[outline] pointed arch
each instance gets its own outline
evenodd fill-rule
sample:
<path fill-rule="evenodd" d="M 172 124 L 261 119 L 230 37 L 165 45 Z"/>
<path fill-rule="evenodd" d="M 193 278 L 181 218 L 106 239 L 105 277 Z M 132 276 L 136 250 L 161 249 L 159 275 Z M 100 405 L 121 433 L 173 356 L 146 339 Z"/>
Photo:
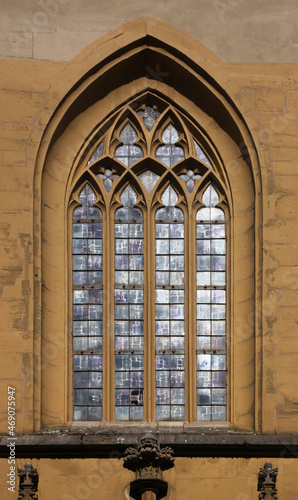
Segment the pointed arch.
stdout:
<path fill-rule="evenodd" d="M 121 206 L 121 196 L 125 188 L 130 184 L 138 196 L 138 203 L 137 201 L 138 206 L 146 207 L 145 197 L 145 193 L 140 181 L 139 180 L 132 170 L 127 170 L 121 177 L 119 181 L 115 187 L 115 189 L 112 193 L 112 200 L 111 204 L 112 206 L 115 202 L 118 207 L 119 202 Z"/>
<path fill-rule="evenodd" d="M 53 376 L 53 372 L 67 373 L 67 356 L 69 332 L 69 270 L 67 264 L 69 257 L 67 207 L 84 156 L 90 149 L 109 129 L 117 114 L 146 94 L 170 105 L 183 115 L 201 135 L 203 149 L 217 169 L 231 213 L 229 229 L 231 236 L 231 254 L 235 266 L 230 266 L 231 296 L 229 315 L 229 337 L 231 374 L 229 380 L 230 394 L 228 418 L 234 425 L 258 429 L 256 416 L 259 410 L 260 400 L 255 398 L 260 380 L 260 374 L 254 370 L 254 361 L 258 346 L 258 312 L 254 324 L 247 325 L 244 343 L 234 318 L 244 322 L 245 317 L 255 314 L 255 302 L 260 299 L 261 283 L 259 277 L 260 254 L 254 242 L 255 255 L 243 246 L 243 227 L 248 228 L 245 236 L 254 241 L 254 230 L 261 215 L 259 194 L 261 190 L 258 158 L 246 120 L 225 88 L 226 75 L 224 66 L 218 59 L 196 41 L 166 24 L 155 20 L 144 19 L 132 21 L 114 33 L 119 34 L 117 50 L 110 35 L 95 43 L 68 65 L 49 103 L 52 113 L 41 140 L 35 169 L 34 229 L 37 245 L 35 257 L 35 275 L 42 274 L 45 287 L 41 290 L 37 287 L 36 298 L 37 310 L 43 303 L 41 327 L 36 333 L 41 333 L 41 342 L 36 344 L 36 355 L 39 360 L 46 351 L 47 344 L 55 345 L 58 332 L 63 332 L 58 352 L 52 363 L 48 363 L 45 355 L 41 378 L 41 399 L 36 398 L 36 408 L 40 405 L 42 417 L 41 426 L 65 424 L 71 416 L 67 395 L 69 387 Z M 178 189 L 179 180 L 170 172 L 168 177 Z M 139 182 L 138 188 L 146 198 L 146 191 Z M 164 75 L 161 79 L 155 70 L 158 66 Z M 243 377 L 238 377 L 240 364 L 243 368 Z M 132 183 L 138 182 L 131 172 Z M 153 70 L 148 76 L 148 67 Z M 116 190 L 122 181 L 118 180 Z M 57 289 L 58 282 L 62 285 Z"/>
<path fill-rule="evenodd" d="M 202 199 L 202 197 L 208 186 L 212 185 L 216 187 L 216 190 L 220 193 L 221 197 L 221 201 L 226 200 L 228 203 L 228 199 L 227 194 L 218 177 L 213 171 L 209 171 L 204 174 L 200 180 L 199 184 L 198 185 L 194 190 L 194 197 L 195 203 L 199 202 L 203 204 Z"/>
<path fill-rule="evenodd" d="M 185 339 L 187 338 L 185 310 L 186 301 L 185 296 L 186 281 L 185 276 L 185 219 L 183 211 L 179 206 L 179 196 L 172 184 L 168 183 L 164 185 L 160 192 L 160 201 L 164 208 L 158 208 L 155 213 L 155 333 L 155 348 L 156 382 L 155 413 L 156 421 L 171 420 L 185 420 L 187 411 L 185 403 L 186 382 L 185 369 L 187 362 L 187 353 L 185 349 Z"/>
<path fill-rule="evenodd" d="M 92 190 L 96 193 L 97 201 L 98 202 L 102 204 L 104 204 L 104 197 L 99 186 L 98 180 L 92 172 L 93 171 L 84 171 L 81 176 L 77 178 L 73 188 L 71 197 L 79 203 L 79 195 L 81 191 L 86 184 L 91 186 Z"/>
<path fill-rule="evenodd" d="M 198 380 L 197 415 L 198 420 L 226 420 L 226 346 L 227 333 L 226 324 L 226 298 L 227 290 L 226 267 L 226 242 L 225 215 L 223 210 L 217 207 L 220 200 L 220 194 L 211 182 L 202 192 L 201 198 L 204 206 L 196 210 L 196 265 L 197 313 L 196 317 L 197 345 L 197 376 Z"/>
<path fill-rule="evenodd" d="M 140 149 L 141 153 L 138 158 L 144 157 L 144 151 L 146 154 L 146 142 L 144 136 L 143 126 L 140 121 L 138 116 L 131 107 L 127 107 L 119 117 L 114 126 L 111 130 L 109 136 L 108 141 L 109 149 L 109 153 L 117 157 L 117 150 L 122 146 L 134 146 Z"/>
<path fill-rule="evenodd" d="M 116 159 L 128 167 L 129 167 L 138 161 L 144 156 L 144 152 L 142 148 L 139 144 L 144 143 L 138 135 L 135 128 L 131 124 L 128 120 L 124 125 L 120 127 L 119 132 L 120 132 L 119 137 L 120 142 L 116 141 L 116 147 L 112 149 L 115 159 Z"/>
<path fill-rule="evenodd" d="M 102 420 L 103 355 L 103 276 L 102 211 L 95 206 L 97 195 L 88 182 L 85 182 L 79 193 L 79 201 L 81 205 L 73 210 L 72 219 L 72 288 L 73 296 L 72 327 L 73 378 L 73 420 Z"/>
<path fill-rule="evenodd" d="M 111 130 L 109 136 L 110 144 L 113 140 L 113 137 L 120 139 L 120 135 L 124 127 L 129 124 L 133 127 L 139 136 L 138 141 L 142 141 L 144 143 L 143 125 L 140 118 L 136 112 L 133 107 L 131 102 L 130 105 L 123 108 L 123 111 L 119 114 L 118 118 L 115 123 L 114 126 Z"/>
<path fill-rule="evenodd" d="M 144 328 L 145 321 L 144 310 L 144 233 L 143 229 L 144 217 L 143 211 L 138 207 L 138 194 L 130 183 L 124 182 L 124 186 L 119 194 L 122 206 L 116 210 L 114 223 L 115 243 L 114 306 L 114 329 L 115 397 L 114 418 L 118 421 L 142 421 L 144 417 Z"/>
<path fill-rule="evenodd" d="M 73 218 L 86 219 L 102 219 L 101 211 L 95 206 L 97 198 L 98 198 L 96 192 L 92 188 L 88 182 L 86 182 L 79 192 L 78 199 L 80 206 L 74 209 Z M 84 210 L 79 210 L 82 208 Z"/>
<path fill-rule="evenodd" d="M 150 157 L 148 157 L 143 159 L 137 164 L 132 166 L 131 171 L 138 175 L 144 171 L 149 169 L 157 173 L 161 176 L 168 171 L 168 169 L 154 158 Z"/>
<path fill-rule="evenodd" d="M 189 140 L 189 134 L 180 117 L 172 106 L 171 108 L 168 107 L 160 117 L 158 121 L 154 126 L 152 130 L 152 144 L 155 144 L 154 152 L 155 152 L 157 145 L 161 145 L 165 143 L 165 141 L 163 138 L 165 131 L 169 126 L 173 127 L 177 132 L 177 139 L 171 142 L 171 144 L 175 144 L 184 148 L 188 146 Z"/>
<path fill-rule="evenodd" d="M 179 179 L 172 170 L 170 170 L 165 172 L 157 182 L 151 192 L 152 196 L 152 206 L 159 206 L 163 205 L 161 198 L 163 193 L 168 186 L 171 184 L 178 194 L 179 198 L 178 206 L 185 206 L 186 194 L 182 185 L 179 181 Z"/>

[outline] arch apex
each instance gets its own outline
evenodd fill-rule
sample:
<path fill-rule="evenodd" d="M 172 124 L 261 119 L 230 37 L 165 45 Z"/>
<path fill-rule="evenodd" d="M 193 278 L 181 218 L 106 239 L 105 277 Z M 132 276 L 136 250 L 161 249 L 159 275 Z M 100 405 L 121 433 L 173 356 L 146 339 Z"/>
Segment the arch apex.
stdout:
<path fill-rule="evenodd" d="M 224 63 L 214 53 L 197 39 L 176 27 L 164 21 L 151 17 L 141 17 L 127 22 L 95 40 L 69 62 L 68 65 L 78 65 L 89 66 L 89 69 L 99 61 L 111 55 L 119 50 L 123 50 L 127 47 L 138 45 L 150 45 L 150 40 L 160 41 L 159 43 L 177 50 L 204 67 L 207 63 L 214 65 L 221 65 Z"/>

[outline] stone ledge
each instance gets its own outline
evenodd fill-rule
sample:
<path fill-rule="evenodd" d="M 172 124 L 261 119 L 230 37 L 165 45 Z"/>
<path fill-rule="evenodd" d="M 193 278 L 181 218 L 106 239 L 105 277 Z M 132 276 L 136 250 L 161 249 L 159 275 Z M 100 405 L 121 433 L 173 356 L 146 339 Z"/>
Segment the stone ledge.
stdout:
<path fill-rule="evenodd" d="M 298 457 L 298 436 L 288 435 L 232 434 L 214 434 L 174 432 L 165 432 L 155 432 L 162 446 L 170 446 L 174 449 L 176 456 L 185 456 L 240 457 L 267 457 L 294 458 Z M 119 428 L 119 433 L 103 433 L 91 434 L 80 432 L 76 433 L 21 435 L 16 438 L 16 457 L 22 458 L 120 458 L 124 450 L 129 446 L 135 446 L 145 433 L 139 429 L 129 433 L 122 433 Z M 7 457 L 7 445 L 10 440 L 10 436 L 0 436 L 0 457 Z"/>

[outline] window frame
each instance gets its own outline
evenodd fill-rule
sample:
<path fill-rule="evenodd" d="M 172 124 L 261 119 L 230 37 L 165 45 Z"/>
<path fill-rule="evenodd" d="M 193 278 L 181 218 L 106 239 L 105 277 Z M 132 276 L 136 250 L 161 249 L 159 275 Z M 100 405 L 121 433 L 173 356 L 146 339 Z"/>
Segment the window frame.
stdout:
<path fill-rule="evenodd" d="M 227 427 L 261 431 L 266 399 L 263 392 L 262 354 L 263 350 L 262 329 L 266 326 L 262 318 L 263 277 L 262 272 L 262 212 L 263 206 L 260 161 L 264 160 L 264 152 L 256 149 L 253 138 L 256 129 L 250 116 L 241 112 L 239 97 L 241 90 L 240 82 L 229 80 L 229 68 L 198 42 L 170 26 L 155 20 L 154 24 L 145 19 L 131 22 L 115 31 L 117 38 L 116 52 L 114 38 L 109 36 L 102 44 L 97 42 L 74 60 L 69 63 L 49 91 L 50 101 L 44 115 L 45 124 L 35 160 L 33 214 L 34 254 L 33 258 L 34 280 L 34 406 L 34 430 L 64 426 L 77 428 L 72 421 L 72 413 L 69 409 L 69 388 L 68 355 L 70 344 L 69 319 L 68 218 L 68 202 L 77 179 L 76 174 L 87 148 L 95 145 L 99 118 L 102 126 L 132 97 L 139 97 L 148 91 L 172 103 L 196 124 L 219 166 L 219 170 L 228 187 L 227 194 L 230 209 L 231 277 L 230 351 L 231 366 L 230 417 Z M 162 80 L 148 75 L 148 64 L 153 70 L 158 63 L 165 75 Z M 103 432 L 110 432 L 102 425 Z"/>
<path fill-rule="evenodd" d="M 106 155 L 109 155 L 107 148 L 106 142 L 113 144 L 114 140 L 112 134 L 116 132 L 116 136 L 120 134 L 124 127 L 129 122 L 129 118 L 119 126 L 119 118 L 114 119 L 116 125 L 112 125 L 109 132 L 101 135 L 100 128 L 96 135 L 101 139 L 97 139 L 96 146 L 89 150 L 88 154 L 78 168 L 79 175 L 74 176 L 76 179 L 75 190 L 77 197 L 80 190 L 80 179 L 82 179 L 84 184 L 87 181 L 96 192 L 98 198 L 98 206 L 100 206 L 103 214 L 103 264 L 112 278 L 110 283 L 106 283 L 106 292 L 111 298 L 114 288 L 114 273 L 112 259 L 109 263 L 107 257 L 110 253 L 106 246 L 113 250 L 112 254 L 114 259 L 114 242 L 113 238 L 114 230 L 114 213 L 121 205 L 119 196 L 124 185 L 119 184 L 119 179 L 116 180 L 117 186 L 114 195 L 114 201 L 110 207 L 106 207 L 104 201 L 105 194 L 102 191 L 103 186 L 92 176 L 86 174 L 86 158 L 91 158 L 99 145 L 105 141 L 101 160 L 107 159 L 107 168 L 111 168 L 112 162 Z M 222 423 L 222 421 L 196 421 L 196 414 L 196 355 L 196 307 L 192 307 L 192 302 L 196 303 L 195 297 L 196 293 L 196 285 L 194 281 L 189 287 L 185 287 L 185 294 L 188 298 L 187 302 L 190 315 L 185 314 L 186 326 L 187 323 L 195 325 L 191 333 L 191 327 L 185 327 L 185 331 L 189 333 L 185 336 L 185 379 L 188 383 L 189 390 L 185 392 L 185 421 L 190 423 L 194 422 L 198 424 L 209 424 Z M 143 421 L 116 421 L 114 417 L 113 407 L 114 391 L 114 349 L 112 348 L 113 342 L 109 334 L 105 331 L 104 335 L 106 347 L 104 345 L 103 392 L 103 417 L 102 421 L 88 421 L 88 425 L 91 422 L 100 424 L 106 422 L 113 422 L 118 424 L 137 423 L 147 423 L 155 420 L 155 376 L 149 381 L 145 375 L 144 393 L 148 395 L 147 398 L 148 404 L 145 412 Z M 191 279 L 194 273 L 190 272 L 193 267 L 191 245 L 193 246 L 194 252 L 194 260 L 196 257 L 195 246 L 196 216 L 197 210 L 203 206 L 201 199 L 208 183 L 201 183 L 200 179 L 199 196 L 196 192 L 196 202 L 189 205 L 189 213 L 180 201 L 177 206 L 181 206 L 185 218 L 184 223 L 186 232 L 185 237 L 185 282 L 187 282 L 187 275 Z M 154 308 L 154 294 L 155 284 L 153 283 L 151 287 L 147 287 L 148 301 L 144 298 L 144 320 L 148 325 L 148 333 L 150 328 L 149 325 L 153 325 L 151 329 L 151 335 L 145 335 L 144 344 L 149 347 L 144 349 L 145 358 L 144 361 L 144 371 L 150 372 L 150 366 L 155 365 L 155 346 L 154 325 L 155 319 Z M 226 357 L 227 361 L 226 378 L 226 422 L 230 417 L 230 371 L 228 368 L 230 364 L 229 348 L 230 344 L 229 327 L 229 286 L 229 265 L 226 259 L 227 284 L 226 323 Z M 148 216 L 147 209 L 143 206 L 144 242 L 146 237 L 145 232 L 151 233 L 150 241 L 155 243 L 155 214 L 159 206 L 163 206 L 159 201 L 155 207 L 151 207 L 150 220 L 148 220 Z M 152 244 L 149 252 L 148 246 L 144 244 L 144 259 L 147 270 L 147 280 L 150 281 L 149 274 L 149 269 L 151 269 L 155 259 L 155 255 Z M 227 249 L 230 247 L 228 234 L 229 218 L 229 210 L 227 200 L 221 193 L 220 208 L 224 210 L 225 216 Z M 112 300 L 108 307 L 104 307 L 104 323 L 106 323 L 108 316 L 114 318 L 114 310 Z M 164 181 L 158 195 L 160 197 L 169 183 L 170 175 L 165 172 L 171 172 L 170 167 L 161 174 L 169 178 Z M 170 117 L 170 113 L 168 109 L 160 123 L 160 130 L 164 130 L 167 124 L 171 122 Z M 150 161 L 155 163 L 154 169 L 157 169 L 154 153 L 146 158 L 146 154 L 140 160 L 140 164 L 144 160 L 148 165 Z M 147 195 L 146 190 L 141 181 L 139 181 L 142 191 L 138 196 L 139 198 L 138 205 L 142 196 Z M 199 131 L 194 139 L 198 143 L 206 140 Z M 191 156 L 195 158 L 193 139 L 190 139 L 191 135 L 186 131 L 188 139 L 192 141 L 193 150 Z M 189 194 L 185 184 L 183 191 L 190 199 L 195 193 Z M 115 155 L 116 150 L 119 145 L 119 140 L 116 140 L 116 146 L 112 146 Z M 118 116 L 122 114 L 127 109 L 127 105 L 119 112 L 118 110 Z M 128 173 L 126 176 L 126 183 L 129 178 L 133 180 L 132 175 Z M 107 241 L 104 235 L 105 233 L 111 235 Z M 115 184 L 107 198 L 110 199 L 111 194 L 114 190 Z M 140 140 L 140 132 L 136 131 L 138 135 L 137 144 Z M 223 194 L 222 188 L 216 185 L 217 189 Z M 120 174 L 120 178 L 125 171 L 125 165 Z M 176 178 L 173 182 L 179 190 Z M 168 422 L 177 423 L 180 421 L 170 420 Z M 142 172 L 151 169 L 143 167 Z M 70 394 L 73 390 L 73 386 L 69 387 Z M 72 413 L 72 404 L 68 411 Z M 159 146 L 154 146 L 153 153 L 157 148 Z M 133 122 L 132 127 L 136 128 Z M 211 149 L 209 154 L 213 154 Z M 152 192 L 148 197 L 148 200 L 151 196 Z M 230 255 L 229 250 L 226 255 Z M 189 229 L 192 224 L 192 230 Z M 69 304 L 73 302 L 70 299 Z M 179 179 L 180 183 L 184 182 Z M 148 308 L 149 313 L 145 310 Z M 155 188 L 152 190 L 154 194 Z"/>

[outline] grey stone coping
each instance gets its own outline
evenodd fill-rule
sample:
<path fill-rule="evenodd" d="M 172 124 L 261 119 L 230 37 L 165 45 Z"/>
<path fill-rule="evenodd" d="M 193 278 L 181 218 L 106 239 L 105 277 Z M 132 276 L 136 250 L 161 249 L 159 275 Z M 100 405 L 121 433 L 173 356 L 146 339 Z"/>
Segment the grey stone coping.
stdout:
<path fill-rule="evenodd" d="M 176 456 L 205 457 L 203 456 L 226 457 L 265 457 L 298 458 L 298 435 L 278 435 L 260 434 L 227 430 L 229 428 L 223 425 L 218 427 L 195 425 L 165 425 L 155 424 L 142 426 L 138 425 L 120 425 L 90 426 L 86 427 L 77 424 L 68 429 L 48 429 L 36 434 L 18 435 L 15 440 L 17 458 L 120 458 L 124 450 L 129 446 L 136 446 L 143 435 L 151 433 L 158 438 L 162 446 L 171 446 L 174 450 Z M 2 435 L 0 439 L 0 457 L 7 458 L 9 449 L 7 446 L 11 440 L 10 436 Z"/>

